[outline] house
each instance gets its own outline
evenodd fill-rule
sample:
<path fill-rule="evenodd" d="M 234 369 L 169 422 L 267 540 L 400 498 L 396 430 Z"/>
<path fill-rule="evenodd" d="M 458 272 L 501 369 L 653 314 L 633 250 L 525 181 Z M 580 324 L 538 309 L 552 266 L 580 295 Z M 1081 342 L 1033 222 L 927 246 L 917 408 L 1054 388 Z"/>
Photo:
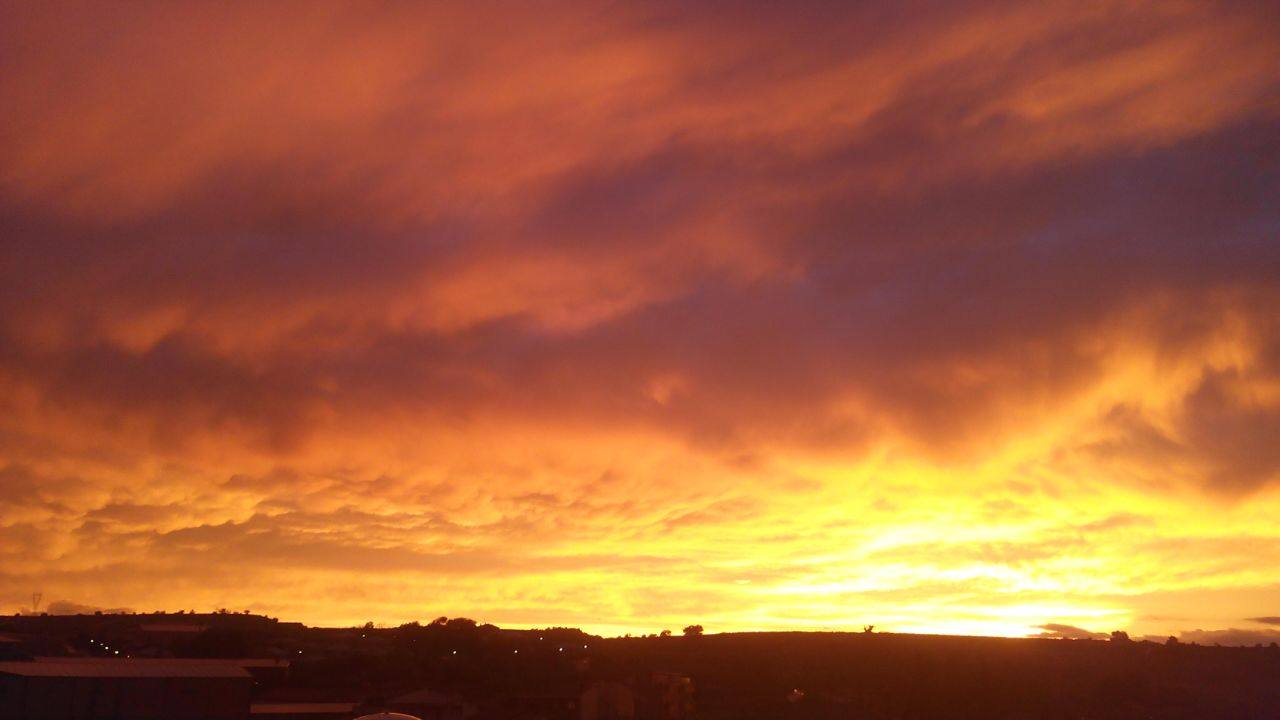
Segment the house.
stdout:
<path fill-rule="evenodd" d="M 0 662 L 0 720 L 173 720 L 248 720 L 252 679 L 243 668 L 228 664 L 124 660 L 85 662 L 46 659 L 39 662 Z"/>
<path fill-rule="evenodd" d="M 652 672 L 645 681 L 638 682 L 639 692 L 637 698 L 637 716 L 642 720 L 687 720 L 693 716 L 694 687 L 691 678 L 678 673 L 662 672 Z"/>
<path fill-rule="evenodd" d="M 232 658 L 228 659 L 216 658 L 131 658 L 131 662 L 141 667 L 152 665 L 173 667 L 184 665 L 220 665 L 241 668 L 251 676 L 257 686 L 265 686 L 278 685 L 287 679 L 291 661 L 267 658 Z M 120 658 L 78 656 L 67 657 L 38 656 L 33 659 L 38 662 L 111 664 L 121 662 Z"/>
<path fill-rule="evenodd" d="M 505 720 L 573 720 L 579 716 L 578 705 L 581 694 L 575 685 L 545 686 L 537 691 L 524 691 L 504 696 L 485 708 L 484 716 L 498 718 Z"/>
<path fill-rule="evenodd" d="M 582 694 L 579 706 L 581 720 L 634 720 L 636 716 L 636 699 L 634 690 L 622 682 L 598 682 L 586 689 Z"/>
<path fill-rule="evenodd" d="M 625 682 L 605 681 L 592 684 L 581 695 L 579 716 L 581 720 L 687 720 L 693 716 L 693 683 L 689 677 L 674 673 L 654 672 L 644 676 L 636 676 Z"/>
<path fill-rule="evenodd" d="M 423 689 L 392 698 L 386 705 L 388 709 L 412 715 L 424 720 L 467 720 L 477 714 L 478 710 L 474 705 L 454 696 L 427 689 Z"/>
<path fill-rule="evenodd" d="M 18 660 L 25 659 L 22 647 L 22 640 L 16 636 L 3 634 L 0 634 L 0 660 Z"/>
<path fill-rule="evenodd" d="M 252 720 L 350 720 L 356 716 L 357 703 L 351 702 L 272 702 L 270 703 L 255 703 L 251 705 L 250 714 Z"/>

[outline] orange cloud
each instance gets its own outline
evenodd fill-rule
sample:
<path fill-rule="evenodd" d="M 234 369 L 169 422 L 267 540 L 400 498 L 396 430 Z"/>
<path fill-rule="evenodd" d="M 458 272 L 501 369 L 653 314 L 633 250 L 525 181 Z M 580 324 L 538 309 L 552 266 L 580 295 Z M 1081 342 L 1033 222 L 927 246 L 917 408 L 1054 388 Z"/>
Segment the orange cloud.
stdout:
<path fill-rule="evenodd" d="M 1276 15 L 1261 3 L 1166 3 L 796 6 L 743 2 L 728 8 L 626 3 L 603 13 L 579 7 L 170 6 L 16 5 L 3 8 L 0 144 L 0 600 L 16 605 L 32 591 L 90 606 L 247 607 L 315 622 L 400 621 L 448 613 L 519 625 L 581 624 L 600 631 L 651 631 L 697 620 L 712 628 L 860 628 L 1009 634 L 1178 631 L 1271 616 L 1280 602 L 1273 509 L 1280 480 L 1280 287 Z"/>

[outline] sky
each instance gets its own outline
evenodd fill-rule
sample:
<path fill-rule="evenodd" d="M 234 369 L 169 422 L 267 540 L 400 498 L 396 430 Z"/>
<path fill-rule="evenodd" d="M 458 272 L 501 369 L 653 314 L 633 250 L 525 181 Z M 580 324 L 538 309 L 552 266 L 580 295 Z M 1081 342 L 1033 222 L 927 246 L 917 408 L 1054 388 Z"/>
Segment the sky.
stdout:
<path fill-rule="evenodd" d="M 567 625 L 609 634 L 679 628 L 853 630 L 1073 637 L 1113 631 L 1249 644 L 1280 638 L 1280 9 L 1275 2 L 1047 2 L 179 3 L 2 2 L 0 6 L 0 478 L 0 611 L 17 612 L 39 590 L 48 608 L 245 609 L 311 624 L 400 623 L 447 614 L 516 627 Z"/>

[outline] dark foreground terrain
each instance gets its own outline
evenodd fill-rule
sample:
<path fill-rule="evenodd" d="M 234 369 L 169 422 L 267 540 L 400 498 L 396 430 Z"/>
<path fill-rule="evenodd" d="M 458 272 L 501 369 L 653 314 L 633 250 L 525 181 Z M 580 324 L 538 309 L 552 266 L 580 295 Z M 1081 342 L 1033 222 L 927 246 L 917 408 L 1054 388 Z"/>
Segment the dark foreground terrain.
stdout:
<path fill-rule="evenodd" d="M 843 718 L 1057 718 L 1280 719 L 1280 647 L 1236 648 L 1121 641 L 977 638 L 869 633 L 757 633 L 604 639 L 566 628 L 526 631 L 505 630 L 459 618 L 391 628 L 311 628 L 253 615 L 217 613 L 0 617 L 0 675 L 24 676 L 25 663 L 45 662 L 75 669 L 94 662 L 67 663 L 67 657 L 100 658 L 105 662 L 173 669 L 153 658 L 236 658 L 253 678 L 245 680 L 256 718 L 268 707 L 293 708 L 298 719 L 325 702 L 330 720 L 345 720 L 360 712 L 384 709 L 415 710 L 420 717 L 566 720 L 596 718 L 676 720 Z"/>

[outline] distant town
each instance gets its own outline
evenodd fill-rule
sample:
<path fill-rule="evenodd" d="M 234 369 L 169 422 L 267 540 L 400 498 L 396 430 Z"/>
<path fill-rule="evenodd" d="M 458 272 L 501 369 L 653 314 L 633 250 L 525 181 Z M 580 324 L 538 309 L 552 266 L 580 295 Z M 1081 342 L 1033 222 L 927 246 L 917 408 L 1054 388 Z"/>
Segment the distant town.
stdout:
<path fill-rule="evenodd" d="M 649 637 L 600 638 L 573 628 L 505 629 L 464 618 L 441 618 L 394 627 L 319 628 L 252 614 L 223 611 L 207 613 L 24 614 L 0 617 L 0 720 L 56 719 L 77 720 L 346 720 L 378 713 L 397 713 L 424 720 L 673 720 L 749 718 L 1274 718 L 1280 711 L 1280 647 L 1237 648 L 1131 641 L 1120 633 L 1108 640 L 1011 639 L 863 633 L 705 633 L 699 624 Z"/>

